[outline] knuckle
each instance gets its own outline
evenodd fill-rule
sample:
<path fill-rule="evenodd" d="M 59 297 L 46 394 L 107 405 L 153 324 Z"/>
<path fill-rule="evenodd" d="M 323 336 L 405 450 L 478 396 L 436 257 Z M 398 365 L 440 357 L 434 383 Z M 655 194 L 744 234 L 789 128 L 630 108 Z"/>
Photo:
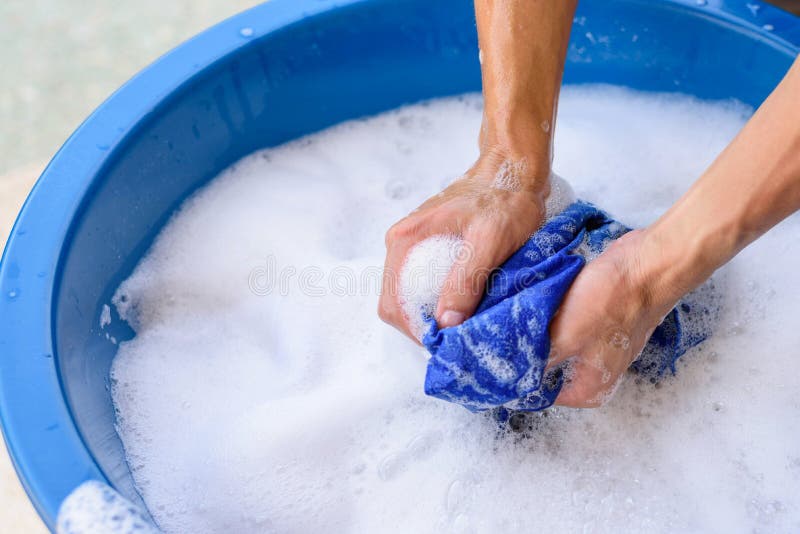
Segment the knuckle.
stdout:
<path fill-rule="evenodd" d="M 393 242 L 405 239 L 411 237 L 415 231 L 416 224 L 408 218 L 404 218 L 390 227 L 386 233 L 385 237 L 386 245 L 390 246 Z"/>

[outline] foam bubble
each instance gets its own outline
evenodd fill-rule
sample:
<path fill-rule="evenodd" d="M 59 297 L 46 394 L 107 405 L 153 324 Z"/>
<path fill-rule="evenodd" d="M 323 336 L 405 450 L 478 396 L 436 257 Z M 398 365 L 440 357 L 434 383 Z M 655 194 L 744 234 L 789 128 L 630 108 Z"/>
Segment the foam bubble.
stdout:
<path fill-rule="evenodd" d="M 510 160 L 506 160 L 502 162 L 493 180 L 492 187 L 502 190 L 517 192 L 522 189 L 522 177 L 527 171 L 527 160 L 524 158 L 516 161 Z"/>
<path fill-rule="evenodd" d="M 56 530 L 57 534 L 161 534 L 150 522 L 146 513 L 105 484 L 98 481 L 90 480 L 75 488 L 61 504 L 57 518 Z"/>
<path fill-rule="evenodd" d="M 99 323 L 100 330 L 102 329 L 111 324 L 111 310 L 109 305 L 105 304 L 102 307 Z"/>
<path fill-rule="evenodd" d="M 416 244 L 407 255 L 400 274 L 400 299 L 413 334 L 420 340 L 425 333 L 425 320 L 434 316 L 439 297 L 463 245 L 463 240 L 457 236 L 435 235 Z"/>
<path fill-rule="evenodd" d="M 551 173 L 550 180 L 550 191 L 546 199 L 545 205 L 546 219 L 550 219 L 560 213 L 576 200 L 575 194 L 570 184 L 564 179 L 555 173 Z"/>
<path fill-rule="evenodd" d="M 375 314 L 377 291 L 314 292 L 327 284 L 335 267 L 355 274 L 357 285 L 380 278 L 385 230 L 475 161 L 481 116 L 479 97 L 439 100 L 347 124 L 247 157 L 187 201 L 113 299 L 119 315 L 135 324 L 136 338 L 121 344 L 111 372 L 118 429 L 135 482 L 154 518 L 165 532 L 346 532 L 637 531 L 642 532 L 793 531 L 800 520 L 800 454 L 797 449 L 799 375 L 793 372 L 800 335 L 796 326 L 800 219 L 793 217 L 752 245 L 715 276 L 718 294 L 725 296 L 715 337 L 679 360 L 677 376 L 659 385 L 628 377 L 605 407 L 589 411 L 553 409 L 540 414 L 515 416 L 503 429 L 492 419 L 422 395 L 426 352 L 380 321 Z M 601 87 L 566 88 L 560 100 L 554 170 L 569 179 L 578 197 L 595 203 L 631 226 L 647 225 L 679 197 L 740 128 L 749 110 L 733 103 L 707 103 L 679 95 L 654 95 Z M 729 328 L 736 322 L 744 327 L 737 335 Z M 315 268 L 324 278 L 313 284 Z"/>

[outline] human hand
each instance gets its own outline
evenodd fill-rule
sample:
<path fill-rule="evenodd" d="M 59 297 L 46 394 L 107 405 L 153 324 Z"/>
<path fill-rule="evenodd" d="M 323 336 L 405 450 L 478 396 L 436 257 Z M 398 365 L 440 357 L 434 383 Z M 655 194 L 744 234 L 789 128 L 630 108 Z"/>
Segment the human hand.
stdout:
<path fill-rule="evenodd" d="M 555 403 L 575 407 L 597 406 L 607 400 L 627 368 L 639 354 L 655 328 L 683 295 L 702 284 L 714 271 L 773 226 L 800 208 L 800 110 L 796 100 L 800 87 L 800 62 L 799 58 L 778 86 L 732 142 L 689 190 L 663 215 L 646 229 L 628 233 L 582 270 L 569 290 L 550 328 L 551 342 L 550 368 L 571 359 L 571 376 L 564 386 Z"/>
<path fill-rule="evenodd" d="M 639 355 L 658 324 L 677 303 L 681 290 L 660 287 L 653 274 L 655 263 L 644 253 L 647 230 L 635 230 L 621 237 L 597 258 L 585 266 L 568 291 L 550 327 L 551 349 L 548 369 L 566 363 L 564 384 L 555 404 L 572 407 L 598 407 L 610 399 L 631 364 Z"/>
<path fill-rule="evenodd" d="M 571 25 L 577 0 L 545 2 L 475 0 L 475 10 L 478 29 L 484 106 L 484 120 L 479 139 L 481 154 L 474 166 L 459 180 L 392 227 L 386 237 L 387 253 L 378 313 L 382 319 L 415 339 L 398 297 L 400 272 L 411 247 L 428 237 L 443 234 L 460 237 L 463 242 L 456 261 L 441 293 L 434 314 L 440 327 L 457 326 L 472 314 L 480 301 L 489 272 L 498 266 L 514 252 L 539 228 L 545 217 L 544 203 L 548 193 L 553 136 L 558 98 Z"/>
<path fill-rule="evenodd" d="M 403 310 L 399 288 L 400 273 L 409 250 L 420 241 L 435 235 L 459 236 L 464 242 L 439 296 L 435 317 L 441 328 L 459 325 L 474 312 L 482 296 L 489 272 L 499 266 L 512 254 L 539 228 L 545 217 L 545 199 L 549 191 L 550 159 L 494 148 L 486 148 L 470 170 L 439 194 L 427 200 L 416 210 L 390 228 L 386 235 L 387 252 L 379 308 L 379 317 L 416 340 Z"/>

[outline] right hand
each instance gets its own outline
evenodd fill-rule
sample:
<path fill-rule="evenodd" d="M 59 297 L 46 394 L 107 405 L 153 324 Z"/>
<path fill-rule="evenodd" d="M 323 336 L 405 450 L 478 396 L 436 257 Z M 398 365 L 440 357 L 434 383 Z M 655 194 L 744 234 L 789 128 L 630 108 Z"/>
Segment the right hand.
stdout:
<path fill-rule="evenodd" d="M 569 288 L 550 326 L 551 346 L 548 369 L 567 362 L 569 368 L 564 385 L 556 401 L 558 405 L 585 408 L 601 406 L 610 399 L 631 364 L 640 354 L 656 327 L 676 304 L 684 290 L 676 286 L 664 286 L 655 282 L 662 278 L 662 273 L 651 260 L 658 255 L 646 251 L 649 237 L 648 229 L 631 231 L 614 242 L 594 260 L 586 265 Z"/>

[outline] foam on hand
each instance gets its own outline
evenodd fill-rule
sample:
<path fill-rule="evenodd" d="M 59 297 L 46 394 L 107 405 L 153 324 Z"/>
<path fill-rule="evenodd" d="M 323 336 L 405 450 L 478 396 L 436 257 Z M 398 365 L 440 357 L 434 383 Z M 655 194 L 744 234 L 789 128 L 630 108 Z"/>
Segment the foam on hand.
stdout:
<path fill-rule="evenodd" d="M 426 319 L 434 316 L 441 291 L 463 246 L 463 240 L 457 236 L 445 235 L 435 235 L 420 242 L 410 249 L 401 270 L 399 281 L 400 301 L 412 332 L 419 340 L 425 335 Z"/>
<path fill-rule="evenodd" d="M 713 338 L 680 358 L 677 376 L 655 386 L 632 375 L 620 385 L 613 400 L 598 410 L 551 409 L 531 415 L 515 414 L 502 429 L 496 421 L 422 394 L 427 352 L 380 321 L 375 312 L 384 256 L 383 236 L 386 230 L 476 160 L 475 136 L 481 124 L 481 99 L 470 96 L 432 101 L 346 124 L 246 157 L 186 201 L 115 296 L 116 312 L 135 327 L 136 337 L 121 343 L 110 373 L 119 434 L 135 482 L 157 525 L 166 533 L 296 532 L 582 532 L 637 531 L 642 532 L 793 531 L 800 522 L 800 454 L 797 447 L 799 374 L 793 373 L 800 333 L 796 327 L 800 218 L 792 217 L 745 250 L 715 276 L 718 293 L 726 298 Z M 648 225 L 678 198 L 740 129 L 750 110 L 730 102 L 708 103 L 680 95 L 658 95 L 605 87 L 565 88 L 560 101 L 554 169 L 569 179 L 578 197 L 603 207 L 631 228 Z M 408 264 L 446 268 L 455 242 L 448 236 Z M 430 310 L 435 283 L 414 297 L 413 308 Z"/>
<path fill-rule="evenodd" d="M 552 172 L 550 178 L 550 191 L 545 202 L 545 211 L 547 220 L 560 213 L 576 200 L 574 192 L 570 184 L 563 178 Z"/>

